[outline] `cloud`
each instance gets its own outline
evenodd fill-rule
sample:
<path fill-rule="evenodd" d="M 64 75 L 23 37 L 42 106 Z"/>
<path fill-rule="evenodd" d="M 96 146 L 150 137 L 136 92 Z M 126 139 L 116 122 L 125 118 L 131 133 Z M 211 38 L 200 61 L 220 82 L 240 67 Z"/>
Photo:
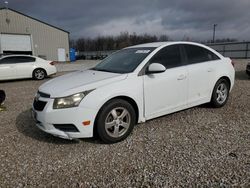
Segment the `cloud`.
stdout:
<path fill-rule="evenodd" d="M 175 40 L 179 40 L 186 36 L 198 40 L 203 40 L 211 39 L 213 24 L 218 24 L 216 36 L 222 38 L 228 37 L 233 38 L 237 38 L 240 40 L 250 40 L 250 24 L 248 20 L 250 16 L 250 0 L 212 0 L 208 1 L 194 0 L 128 0 L 124 1 L 120 0 L 76 0 L 72 1 L 66 0 L 45 0 L 41 1 L 33 0 L 13 0 L 9 2 L 9 7 L 64 29 L 70 31 L 71 37 L 75 38 L 80 37 L 94 37 L 100 35 L 116 35 L 123 31 L 153 34 L 166 34 Z"/>

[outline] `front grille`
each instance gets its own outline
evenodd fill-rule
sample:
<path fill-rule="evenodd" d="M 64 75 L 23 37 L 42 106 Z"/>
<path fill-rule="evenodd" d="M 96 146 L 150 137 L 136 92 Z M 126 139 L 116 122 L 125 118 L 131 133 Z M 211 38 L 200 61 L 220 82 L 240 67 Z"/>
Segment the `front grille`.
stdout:
<path fill-rule="evenodd" d="M 40 101 L 35 99 L 33 103 L 33 106 L 35 110 L 39 111 L 43 111 L 44 108 L 47 103 L 48 102 Z"/>
<path fill-rule="evenodd" d="M 75 125 L 71 124 L 53 124 L 54 127 L 59 130 L 66 132 L 79 132 L 79 131 L 76 127 Z"/>
<path fill-rule="evenodd" d="M 50 98 L 50 94 L 45 93 L 38 91 L 38 93 L 41 97 L 46 98 Z"/>

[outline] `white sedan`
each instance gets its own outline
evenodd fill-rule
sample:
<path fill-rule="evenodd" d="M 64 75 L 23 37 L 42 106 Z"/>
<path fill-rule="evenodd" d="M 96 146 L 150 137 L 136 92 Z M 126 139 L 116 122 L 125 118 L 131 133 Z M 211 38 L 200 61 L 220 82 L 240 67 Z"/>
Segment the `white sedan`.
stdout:
<path fill-rule="evenodd" d="M 151 43 L 134 46 L 123 49 L 113 54 L 105 59 L 95 67 L 89 70 L 75 72 L 58 77 L 40 86 L 39 90 L 34 100 L 33 107 L 33 115 L 36 121 L 36 125 L 42 130 L 56 136 L 69 139 L 77 138 L 92 137 L 95 131 L 105 143 L 112 143 L 120 141 L 126 138 L 131 132 L 135 124 L 144 122 L 150 119 L 209 102 L 215 107 L 222 107 L 227 101 L 231 90 L 234 84 L 235 71 L 231 60 L 223 56 L 209 47 L 200 44 L 188 42 L 164 42 L 162 43 Z"/>
<path fill-rule="evenodd" d="M 9 80 L 13 79 L 30 78 L 41 80 L 45 78 L 45 77 L 56 73 L 57 71 L 55 66 L 55 62 L 42 59 L 38 57 L 27 55 L 9 55 L 1 57 L 0 58 L 0 80 Z"/>

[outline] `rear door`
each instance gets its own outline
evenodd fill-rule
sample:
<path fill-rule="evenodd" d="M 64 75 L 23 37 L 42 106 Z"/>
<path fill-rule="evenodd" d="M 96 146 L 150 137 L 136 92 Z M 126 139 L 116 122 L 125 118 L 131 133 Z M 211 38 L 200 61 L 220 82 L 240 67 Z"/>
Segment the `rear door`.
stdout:
<path fill-rule="evenodd" d="M 212 79 L 214 76 L 216 65 L 219 61 L 219 57 L 217 56 L 212 52 L 205 48 L 196 45 L 184 44 L 183 45 L 184 51 L 186 55 L 186 59 L 188 75 L 188 106 L 192 106 L 207 102 L 210 100 L 210 94 L 213 87 Z"/>
<path fill-rule="evenodd" d="M 27 56 L 16 56 L 16 59 L 15 68 L 17 72 L 16 74 L 18 78 L 28 78 L 32 77 L 32 73 L 34 68 L 34 64 L 36 60 L 36 58 Z"/>

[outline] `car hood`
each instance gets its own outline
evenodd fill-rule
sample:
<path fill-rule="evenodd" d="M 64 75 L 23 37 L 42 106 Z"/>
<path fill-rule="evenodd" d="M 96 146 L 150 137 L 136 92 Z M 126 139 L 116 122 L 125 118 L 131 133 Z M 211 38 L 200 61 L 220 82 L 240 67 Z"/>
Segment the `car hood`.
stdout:
<path fill-rule="evenodd" d="M 127 74 L 122 74 L 112 73 L 100 71 L 88 70 L 84 70 L 86 71 L 78 71 L 61 76 L 53 79 L 43 84 L 39 87 L 39 91 L 45 93 L 50 94 L 51 97 L 62 97 L 67 96 L 84 91 L 95 89 L 114 82 L 127 78 Z"/>

